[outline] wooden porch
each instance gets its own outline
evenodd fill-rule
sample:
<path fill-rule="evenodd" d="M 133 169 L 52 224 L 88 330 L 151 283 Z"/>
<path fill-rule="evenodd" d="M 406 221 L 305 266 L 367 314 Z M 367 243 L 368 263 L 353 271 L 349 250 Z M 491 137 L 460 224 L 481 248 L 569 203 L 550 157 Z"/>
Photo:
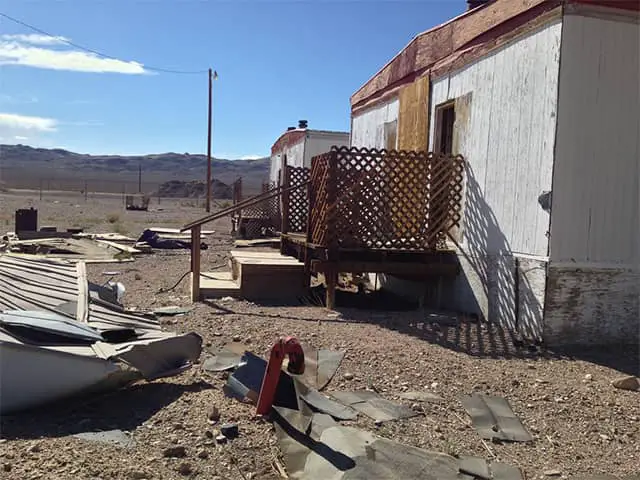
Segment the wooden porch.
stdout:
<path fill-rule="evenodd" d="M 257 205 L 272 205 L 277 198 L 281 215 L 280 254 L 302 264 L 303 275 L 293 285 L 283 282 L 284 288 L 309 289 L 312 275 L 322 273 L 326 283 L 326 306 L 333 309 L 335 303 L 335 292 L 339 273 L 381 273 L 417 280 L 455 276 L 459 270 L 456 253 L 447 242 L 447 237 L 459 228 L 464 168 L 463 157 L 430 153 L 332 147 L 331 151 L 313 158 L 311 168 L 291 167 L 284 160 L 278 185 L 249 200 L 237 201 L 234 206 L 185 226 L 183 230 L 191 230 L 192 238 L 199 238 L 201 225 L 220 217 Z M 207 282 L 201 277 L 199 243 L 193 242 L 191 265 L 192 269 L 192 296 L 195 302 L 203 297 L 200 282 Z M 253 270 L 268 276 L 269 262 L 259 262 Z"/>

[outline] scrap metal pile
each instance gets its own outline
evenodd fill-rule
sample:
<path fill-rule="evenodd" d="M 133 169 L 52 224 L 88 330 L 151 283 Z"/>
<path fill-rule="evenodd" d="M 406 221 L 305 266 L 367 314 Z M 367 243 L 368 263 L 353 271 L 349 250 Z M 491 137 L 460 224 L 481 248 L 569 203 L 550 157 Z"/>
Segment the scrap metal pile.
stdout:
<path fill-rule="evenodd" d="M 327 395 L 321 392 L 330 382 L 344 357 L 344 352 L 316 349 L 303 344 L 304 363 L 303 374 L 292 374 L 290 368 L 280 369 L 271 414 L 288 476 L 299 480 L 324 479 L 353 479 L 387 478 L 449 480 L 519 480 L 524 477 L 518 467 L 473 456 L 453 456 L 405 445 L 341 423 L 355 420 L 359 414 L 369 417 L 378 425 L 384 422 L 414 417 L 423 413 L 384 398 L 375 391 L 332 391 Z M 278 343 L 274 347 L 269 362 L 249 351 L 241 343 L 230 343 L 203 363 L 203 368 L 210 372 L 232 371 L 224 388 L 227 395 L 242 401 L 257 404 L 260 413 L 264 390 L 270 386 L 271 363 L 276 359 L 278 367 L 284 359 Z M 469 415 L 482 440 L 530 442 L 532 438 L 504 398 L 474 394 L 461 398 L 462 405 Z M 404 392 L 403 398 L 432 402 L 445 401 L 439 396 L 422 392 Z M 301 369 L 297 364 L 294 371 Z"/>
<path fill-rule="evenodd" d="M 0 254 L 0 383 L 0 414 L 6 414 L 48 403 L 74 395 L 93 393 L 121 387 L 142 379 L 149 380 L 176 375 L 188 369 L 200 357 L 202 340 L 197 333 L 178 334 L 161 331 L 160 325 L 152 315 L 135 314 L 124 309 L 119 298 L 124 290 L 120 284 L 101 286 L 87 281 L 84 263 L 70 264 L 53 260 L 31 259 Z"/>

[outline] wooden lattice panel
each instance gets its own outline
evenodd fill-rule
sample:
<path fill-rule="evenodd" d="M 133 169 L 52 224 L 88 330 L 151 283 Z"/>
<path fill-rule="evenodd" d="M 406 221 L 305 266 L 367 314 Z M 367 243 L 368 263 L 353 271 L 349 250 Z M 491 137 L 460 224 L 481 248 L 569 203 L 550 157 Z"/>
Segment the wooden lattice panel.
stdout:
<path fill-rule="evenodd" d="M 267 220 L 271 220 L 274 227 L 280 224 L 280 209 L 278 196 L 276 196 L 258 203 L 252 206 L 247 207 L 242 210 L 242 218 L 250 218 Z M 273 181 L 269 183 L 263 183 L 262 188 L 262 193 L 265 193 L 277 186 Z"/>
<path fill-rule="evenodd" d="M 460 224 L 464 162 L 462 156 L 454 157 L 424 152 L 391 151 L 360 148 L 332 147 L 331 152 L 313 159 L 311 177 L 312 205 L 312 242 L 332 248 L 412 250 L 432 250 L 443 247 L 447 232 Z"/>
<path fill-rule="evenodd" d="M 319 245 L 329 245 L 327 233 L 329 208 L 328 199 L 329 175 L 329 166 L 331 158 L 335 157 L 335 153 L 326 153 L 312 158 L 312 166 L 310 174 L 310 206 L 311 210 L 310 221 L 310 228 L 311 243 Z"/>
<path fill-rule="evenodd" d="M 290 232 L 297 233 L 306 232 L 306 228 L 308 213 L 308 207 L 309 203 L 308 196 L 308 189 L 304 187 L 290 190 L 287 195 L 289 220 L 288 226 Z M 310 169 L 303 167 L 299 167 L 287 166 L 286 175 L 287 175 L 286 184 L 289 188 L 298 186 L 308 181 L 310 177 Z"/>

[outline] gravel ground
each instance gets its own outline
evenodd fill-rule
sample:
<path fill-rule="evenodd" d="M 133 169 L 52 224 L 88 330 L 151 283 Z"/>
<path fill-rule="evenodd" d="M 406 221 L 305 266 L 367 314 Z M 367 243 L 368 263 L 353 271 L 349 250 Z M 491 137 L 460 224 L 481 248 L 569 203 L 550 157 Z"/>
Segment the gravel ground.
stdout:
<path fill-rule="evenodd" d="M 430 390 L 445 398 L 442 404 L 421 404 L 425 415 L 378 426 L 362 415 L 354 422 L 344 422 L 408 444 L 432 450 L 493 458 L 521 467 L 528 478 L 552 478 L 545 474 L 560 473 L 556 478 L 569 478 L 578 474 L 628 474 L 640 472 L 640 393 L 615 390 L 609 382 L 620 376 L 638 372 L 637 352 L 581 352 L 577 354 L 519 351 L 501 331 L 460 319 L 456 325 L 438 326 L 425 322 L 425 314 L 415 311 L 388 311 L 342 308 L 337 314 L 315 306 L 261 306 L 237 299 L 196 305 L 190 314 L 165 320 L 164 328 L 180 331 L 195 331 L 202 335 L 207 349 L 213 351 L 235 338 L 247 342 L 256 353 L 265 353 L 280 335 L 293 335 L 315 347 L 345 350 L 345 359 L 327 390 L 363 389 L 373 384 L 383 396 L 399 401 L 398 394 L 408 390 Z M 181 376 L 135 386 L 100 397 L 69 402 L 1 420 L 0 479 L 163 479 L 186 478 L 221 479 L 281 479 L 271 462 L 279 454 L 272 425 L 255 416 L 255 407 L 226 398 L 223 393 L 224 374 L 210 375 L 197 366 Z M 40 211 L 41 225 L 84 226 L 87 231 L 119 231 L 136 235 L 146 226 L 177 226 L 204 214 L 186 202 L 162 201 L 163 212 L 124 212 L 120 197 L 83 198 L 49 194 L 43 201 L 30 201 Z M 132 263 L 87 266 L 92 281 L 104 282 L 109 278 L 101 272 L 119 270 L 118 280 L 127 285 L 126 302 L 128 307 L 147 308 L 168 305 L 190 305 L 186 280 L 172 291 L 158 293 L 172 286 L 189 268 L 188 253 L 172 252 L 139 257 Z M 475 432 L 458 398 L 473 391 L 505 396 L 535 439 L 534 443 L 484 444 Z M 207 240 L 211 248 L 203 252 L 202 269 L 225 268 L 231 243 L 228 218 L 212 225 L 217 232 Z M 68 437 L 75 433 L 104 429 L 120 429 L 134 433 L 135 446 L 125 449 Z M 238 422 L 241 436 L 225 445 L 216 445 L 217 425 L 208 419 L 214 407 L 221 413 L 220 422 Z M 13 230 L 13 210 L 30 205 L 28 195 L 5 195 L 1 198 L 6 229 Z M 178 459 L 164 456 L 168 447 L 181 446 Z"/>

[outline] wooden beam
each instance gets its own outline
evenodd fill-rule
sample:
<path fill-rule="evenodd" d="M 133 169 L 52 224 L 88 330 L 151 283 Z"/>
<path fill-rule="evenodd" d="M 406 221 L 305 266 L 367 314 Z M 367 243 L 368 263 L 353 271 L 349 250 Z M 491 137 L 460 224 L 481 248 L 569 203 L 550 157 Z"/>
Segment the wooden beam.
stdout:
<path fill-rule="evenodd" d="M 201 235 L 201 225 L 196 225 L 190 230 L 191 236 L 191 262 L 192 284 L 191 293 L 193 302 L 196 302 L 200 300 L 200 286 L 201 264 L 201 251 L 200 247 Z"/>
<path fill-rule="evenodd" d="M 332 267 L 327 268 L 325 275 L 326 285 L 326 308 L 333 310 L 335 307 L 335 303 L 336 289 L 338 281 L 338 274 L 337 265 L 333 265 Z"/>

